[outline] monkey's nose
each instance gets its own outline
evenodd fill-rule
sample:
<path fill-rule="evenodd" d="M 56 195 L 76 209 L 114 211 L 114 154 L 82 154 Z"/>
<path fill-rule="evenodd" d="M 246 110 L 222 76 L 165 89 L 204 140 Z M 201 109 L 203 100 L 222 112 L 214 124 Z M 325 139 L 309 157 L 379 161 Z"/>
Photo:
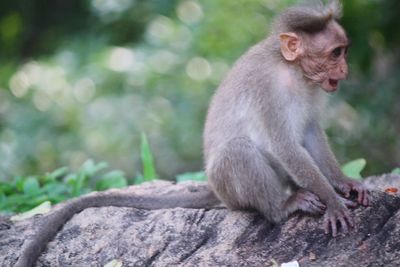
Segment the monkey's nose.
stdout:
<path fill-rule="evenodd" d="M 346 62 L 344 62 L 340 68 L 341 69 L 339 69 L 342 74 L 343 74 L 345 80 L 347 78 L 348 72 L 348 66 Z"/>

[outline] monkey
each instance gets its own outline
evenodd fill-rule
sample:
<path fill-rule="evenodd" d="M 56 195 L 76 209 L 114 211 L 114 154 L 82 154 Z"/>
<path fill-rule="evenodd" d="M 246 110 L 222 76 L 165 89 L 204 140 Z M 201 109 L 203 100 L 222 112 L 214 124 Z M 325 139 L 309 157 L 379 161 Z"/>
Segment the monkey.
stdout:
<path fill-rule="evenodd" d="M 139 196 L 131 193 L 123 194 L 118 192 L 91 194 L 67 201 L 62 207 L 41 218 L 38 229 L 32 238 L 23 244 L 15 267 L 29 267 L 33 265 L 47 244 L 73 215 L 89 207 L 116 206 L 151 210 L 176 207 L 197 208 L 212 207 L 221 203 L 233 210 L 256 210 L 270 222 L 277 223 L 284 221 L 290 215 L 298 211 L 313 214 L 324 215 L 323 226 L 325 233 L 338 236 L 338 222 L 343 232 L 347 233 L 354 224 L 348 208 L 360 205 L 368 206 L 370 201 L 369 192 L 361 183 L 344 176 L 334 155 L 330 148 L 325 134 L 319 123 L 326 95 L 338 89 L 339 81 L 346 78 L 348 71 L 346 59 L 349 42 L 345 32 L 338 22 L 341 16 L 341 5 L 336 1 L 332 1 L 327 5 L 319 4 L 291 7 L 276 18 L 269 36 L 251 48 L 239 58 L 218 87 L 210 103 L 204 128 L 203 141 L 205 167 L 208 183 L 196 191 L 185 194 L 161 196 Z M 350 193 L 357 193 L 357 202 L 350 201 Z"/>
<path fill-rule="evenodd" d="M 283 12 L 274 22 L 270 36 L 254 46 L 238 59 L 216 91 L 209 107 L 204 130 L 204 145 L 205 171 L 213 190 L 221 201 L 230 209 L 255 209 L 271 222 L 279 223 L 297 210 L 314 214 L 324 214 L 323 225 L 325 232 L 337 236 L 339 223 L 343 232 L 347 233 L 354 224 L 348 208 L 359 204 L 369 206 L 369 192 L 361 183 L 350 179 L 343 174 L 329 145 L 325 134 L 319 123 L 327 95 L 338 90 L 339 81 L 346 79 L 348 74 L 347 55 L 349 41 L 345 31 L 339 23 L 342 13 L 341 2 L 331 1 L 326 5 L 321 3 L 310 6 L 292 7 Z M 349 200 L 350 192 L 357 194 L 357 203 Z"/>

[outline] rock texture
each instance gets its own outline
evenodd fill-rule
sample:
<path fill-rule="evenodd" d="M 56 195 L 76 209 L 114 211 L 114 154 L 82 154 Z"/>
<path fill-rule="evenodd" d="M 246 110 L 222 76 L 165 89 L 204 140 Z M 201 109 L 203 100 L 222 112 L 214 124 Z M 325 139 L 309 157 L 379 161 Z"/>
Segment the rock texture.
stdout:
<path fill-rule="evenodd" d="M 372 193 L 373 197 L 372 205 L 366 208 L 360 207 L 352 211 L 357 227 L 349 235 L 332 238 L 322 232 L 322 218 L 299 215 L 292 216 L 287 222 L 277 225 L 273 225 L 254 212 L 230 211 L 222 207 L 208 210 L 200 209 L 184 209 L 180 208 L 151 211 L 128 208 L 107 207 L 87 209 L 76 215 L 65 225 L 38 260 L 37 266 L 102 266 L 114 259 L 121 261 L 124 266 L 275 266 L 280 263 L 297 260 L 301 266 L 400 266 L 400 195 L 396 193 L 384 193 L 387 188 L 400 188 L 400 176 L 386 175 L 379 177 L 370 177 L 366 182 L 369 187 L 379 189 Z M 31 219 L 9 225 L 2 219 L 0 223 L 0 266 L 13 266 L 19 254 L 19 250 L 25 240 L 31 238 L 39 221 L 36 217 Z M 180 192 L 199 184 L 193 182 L 176 185 L 162 180 L 140 186 L 131 187 L 124 190 L 144 194 L 165 194 L 173 191 Z"/>

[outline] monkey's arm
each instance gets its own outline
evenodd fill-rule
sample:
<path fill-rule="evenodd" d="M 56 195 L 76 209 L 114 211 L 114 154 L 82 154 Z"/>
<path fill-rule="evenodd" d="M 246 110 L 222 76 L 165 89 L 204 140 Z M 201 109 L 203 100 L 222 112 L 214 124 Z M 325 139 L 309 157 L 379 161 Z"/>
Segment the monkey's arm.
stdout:
<path fill-rule="evenodd" d="M 343 232 L 347 234 L 349 226 L 353 228 L 354 224 L 346 205 L 347 201 L 339 196 L 323 174 L 319 169 L 305 148 L 300 144 L 288 142 L 289 138 L 282 140 L 282 137 L 277 139 L 273 146 L 274 151 L 284 165 L 293 181 L 300 187 L 310 191 L 318 196 L 323 203 L 325 203 L 327 208 L 324 217 L 324 225 L 325 233 L 331 232 L 333 236 L 337 236 L 337 222 L 340 222 Z"/>
<path fill-rule="evenodd" d="M 161 196 L 142 196 L 130 193 L 116 192 L 98 192 L 90 194 L 68 201 L 61 207 L 55 211 L 41 218 L 41 222 L 33 238 L 24 244 L 17 262 L 14 267 L 28 267 L 32 266 L 45 248 L 48 242 L 53 238 L 66 222 L 76 214 L 87 208 L 94 207 L 112 206 L 123 207 L 131 207 L 141 209 L 153 210 L 158 209 L 182 207 L 187 208 L 206 208 L 214 206 L 220 202 L 214 194 L 209 185 L 196 187 L 194 192 Z"/>
<path fill-rule="evenodd" d="M 304 143 L 305 148 L 318 166 L 320 170 L 334 187 L 334 188 L 347 197 L 349 197 L 351 191 L 357 192 L 358 198 L 358 203 L 368 207 L 369 201 L 369 195 L 368 191 L 361 182 L 353 180 L 344 176 L 336 159 L 328 143 L 327 138 L 325 133 L 318 123 L 313 123 L 308 127 Z"/>
<path fill-rule="evenodd" d="M 289 145 L 286 141 L 286 145 L 276 145 L 276 153 L 295 183 L 300 187 L 309 190 L 318 196 L 323 202 L 329 206 L 341 206 L 338 198 L 333 187 L 328 181 L 322 172 L 321 172 L 308 153 L 302 146 L 294 144 Z"/>

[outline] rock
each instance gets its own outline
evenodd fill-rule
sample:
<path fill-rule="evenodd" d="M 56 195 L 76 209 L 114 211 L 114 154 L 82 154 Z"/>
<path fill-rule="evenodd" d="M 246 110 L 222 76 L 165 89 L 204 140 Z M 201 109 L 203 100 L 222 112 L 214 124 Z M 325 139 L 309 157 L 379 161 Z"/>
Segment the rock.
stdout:
<path fill-rule="evenodd" d="M 399 192 L 400 190 L 400 175 L 388 174 L 383 174 L 385 175 L 377 176 L 372 176 L 365 179 L 364 184 L 371 190 L 380 191 L 384 192 L 389 191 L 386 189 L 394 188 L 398 189 Z"/>
<path fill-rule="evenodd" d="M 335 238 L 325 235 L 322 228 L 322 218 L 298 214 L 292 216 L 287 222 L 276 225 L 269 223 L 261 216 L 254 212 L 232 211 L 219 207 L 208 210 L 175 208 L 152 211 L 129 208 L 107 207 L 87 209 L 76 215 L 63 227 L 38 260 L 37 266 L 103 266 L 113 260 L 118 260 L 125 266 L 276 266 L 282 263 L 296 261 L 302 266 L 400 266 L 400 195 L 384 193 L 386 187 L 400 186 L 400 175 L 385 175 L 378 177 L 369 177 L 366 182 L 370 188 L 374 187 L 380 190 L 372 192 L 373 199 L 370 207 L 359 207 L 352 211 L 357 226 L 349 234 Z M 0 229 L 0 266 L 12 266 L 16 261 L 23 242 L 31 237 L 40 220 L 35 217 Z M 189 182 L 176 185 L 163 180 L 138 186 L 133 186 L 123 190 L 144 194 L 163 194 L 193 189 L 202 183 Z"/>

